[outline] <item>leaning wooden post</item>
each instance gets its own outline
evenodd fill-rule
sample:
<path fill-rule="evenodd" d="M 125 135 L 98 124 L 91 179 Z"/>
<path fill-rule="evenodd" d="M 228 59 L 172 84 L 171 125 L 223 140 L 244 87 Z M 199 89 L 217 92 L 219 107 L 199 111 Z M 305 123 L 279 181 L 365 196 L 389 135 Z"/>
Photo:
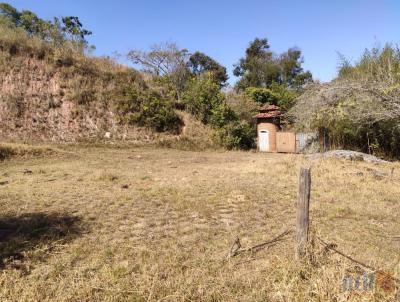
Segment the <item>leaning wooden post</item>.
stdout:
<path fill-rule="evenodd" d="M 304 258 L 306 254 L 307 248 L 308 237 L 309 221 L 309 205 L 310 199 L 311 177 L 310 168 L 303 168 L 303 166 L 300 170 L 299 184 L 299 188 L 297 204 L 297 209 L 296 232 L 296 244 L 295 257 L 297 261 Z"/>

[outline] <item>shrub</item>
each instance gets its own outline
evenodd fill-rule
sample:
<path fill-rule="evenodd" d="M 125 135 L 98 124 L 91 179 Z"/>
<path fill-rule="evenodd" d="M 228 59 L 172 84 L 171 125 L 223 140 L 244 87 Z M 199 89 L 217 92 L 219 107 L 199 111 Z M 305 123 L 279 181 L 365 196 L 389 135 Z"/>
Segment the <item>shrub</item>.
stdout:
<path fill-rule="evenodd" d="M 55 48 L 54 52 L 53 59 L 54 62 L 57 67 L 69 67 L 73 65 L 74 63 L 74 53 L 72 49 L 68 48 L 63 48 L 59 47 L 61 48 Z"/>
<path fill-rule="evenodd" d="M 187 111 L 195 116 L 204 123 L 207 124 L 209 123 L 214 110 L 221 105 L 224 99 L 224 95 L 221 93 L 219 85 L 215 83 L 212 79 L 202 78 L 197 78 L 197 77 L 190 80 L 183 94 L 182 99 L 183 102 Z"/>
<path fill-rule="evenodd" d="M 291 110 L 291 114 L 296 118 L 297 125 L 307 131 L 316 129 L 324 138 L 329 138 L 331 147 L 338 148 L 353 149 L 398 158 L 400 154 L 400 139 L 399 132 L 400 122 L 398 91 L 388 93 L 387 84 L 371 83 L 360 83 L 352 81 L 336 81 L 331 83 L 310 87 L 302 96 L 298 98 L 297 105 Z"/>
<path fill-rule="evenodd" d="M 275 105 L 279 106 L 281 110 L 285 112 L 289 110 L 290 108 L 294 106 L 296 97 L 298 96 L 298 92 L 292 89 L 287 87 L 287 85 L 282 84 L 272 83 L 269 88 L 250 87 L 245 90 L 245 95 L 249 98 L 262 105 L 267 104 Z"/>
<path fill-rule="evenodd" d="M 181 120 L 174 111 L 170 102 L 162 98 L 158 93 L 153 90 L 149 89 L 138 88 L 134 86 L 126 86 L 120 93 L 119 97 L 116 101 L 116 106 L 121 122 L 127 123 L 133 125 L 145 126 L 156 130 L 157 131 L 168 131 L 177 132 L 181 125 Z"/>
<path fill-rule="evenodd" d="M 224 147 L 228 149 L 249 149 L 254 147 L 254 142 L 255 132 L 252 126 L 248 122 L 244 121 L 235 121 L 229 123 L 223 127 L 218 130 L 218 137 L 220 144 Z"/>
<path fill-rule="evenodd" d="M 0 143 L 0 161 L 1 161 L 15 157 L 31 157 L 46 156 L 58 153 L 60 151 L 51 147 L 43 146 L 33 146 L 21 144 L 5 143 Z"/>
<path fill-rule="evenodd" d="M 235 113 L 226 103 L 222 103 L 216 107 L 211 110 L 210 123 L 213 127 L 215 127 L 220 128 L 233 121 L 237 121 L 237 117 Z"/>
<path fill-rule="evenodd" d="M 278 97 L 272 90 L 268 88 L 256 87 L 248 87 L 250 88 L 246 88 L 245 93 L 246 96 L 250 98 L 256 102 L 260 104 L 270 104 L 277 105 L 278 103 Z"/>
<path fill-rule="evenodd" d="M 290 110 L 295 104 L 296 103 L 296 99 L 299 95 L 299 91 L 288 87 L 284 84 L 280 84 L 274 83 L 270 86 L 270 88 L 274 95 L 277 99 L 277 104 L 282 112 L 286 112 Z"/>
<path fill-rule="evenodd" d="M 244 94 L 238 94 L 234 92 L 230 92 L 226 94 L 226 103 L 233 111 L 239 120 L 244 120 L 253 125 L 256 121 L 254 117 L 258 112 L 260 104 L 255 101 Z"/>
<path fill-rule="evenodd" d="M 52 52 L 52 47 L 39 38 L 37 37 L 29 37 L 27 33 L 23 29 L 10 26 L 4 24 L 0 22 L 0 50 L 7 51 L 13 55 L 20 53 L 36 55 L 39 58 L 43 58 L 47 54 Z"/>
<path fill-rule="evenodd" d="M 311 85 L 297 99 L 297 103 L 291 111 L 299 126 L 308 130 L 317 130 L 320 134 L 329 139 L 332 147 L 358 150 L 392 158 L 400 158 L 400 75 L 400 49 L 396 46 L 388 44 L 383 47 L 375 47 L 365 50 L 360 59 L 352 63 L 344 57 L 340 56 L 339 73 L 337 79 L 329 83 Z"/>

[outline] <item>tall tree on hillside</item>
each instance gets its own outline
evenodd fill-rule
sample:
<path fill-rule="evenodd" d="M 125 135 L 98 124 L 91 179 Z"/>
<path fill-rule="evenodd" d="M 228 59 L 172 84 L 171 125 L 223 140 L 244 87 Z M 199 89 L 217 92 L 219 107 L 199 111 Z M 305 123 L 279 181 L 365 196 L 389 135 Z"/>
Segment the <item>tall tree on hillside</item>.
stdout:
<path fill-rule="evenodd" d="M 149 51 L 131 50 L 128 54 L 128 58 L 135 64 L 140 66 L 144 72 L 147 72 L 157 77 L 162 77 L 168 79 L 172 84 L 176 92 L 178 99 L 180 99 L 181 92 L 183 91 L 186 81 L 189 75 L 189 71 L 187 65 L 189 57 L 189 52 L 185 49 L 181 49 L 174 43 L 167 42 L 153 45 Z"/>
<path fill-rule="evenodd" d="M 133 63 L 141 66 L 143 71 L 150 73 L 157 76 L 162 76 L 169 75 L 176 71 L 180 66 L 186 66 L 188 58 L 188 51 L 185 49 L 181 49 L 174 43 L 167 42 L 152 45 L 149 51 L 133 50 L 129 51 L 128 57 Z"/>
<path fill-rule="evenodd" d="M 85 37 L 92 34 L 92 32 L 88 30 L 83 28 L 83 26 L 78 17 L 74 16 L 69 16 L 61 18 L 63 25 L 62 29 L 63 31 L 71 41 L 73 41 L 79 44 L 85 45 L 89 44 L 88 43 Z"/>
<path fill-rule="evenodd" d="M 18 11 L 16 8 L 6 3 L 0 3 L 0 20 L 4 24 L 21 28 L 31 37 L 34 36 L 38 37 L 47 42 L 53 43 L 58 46 L 68 41 L 79 50 L 82 50 L 88 46 L 87 36 L 92 34 L 92 32 L 84 28 L 78 17 L 74 16 L 69 16 L 60 18 L 56 18 L 52 21 L 43 20 L 31 11 L 27 10 Z"/>
<path fill-rule="evenodd" d="M 51 22 L 49 22 L 39 18 L 36 14 L 28 10 L 24 10 L 20 13 L 19 18 L 19 26 L 23 28 L 28 34 L 30 36 L 36 35 L 43 39 L 47 39 L 48 38 L 49 30 L 52 25 Z"/>
<path fill-rule="evenodd" d="M 20 14 L 17 9 L 7 3 L 0 3 L 0 16 L 7 19 L 13 24 L 16 26 L 18 26 L 20 17 Z"/>
<path fill-rule="evenodd" d="M 278 62 L 280 69 L 279 83 L 284 83 L 291 87 L 295 87 L 300 86 L 307 82 L 312 80 L 312 74 L 308 71 L 304 72 L 304 71 L 301 65 L 304 61 L 301 55 L 301 51 L 297 48 L 289 48 L 286 52 L 282 53 L 279 57 Z"/>
<path fill-rule="evenodd" d="M 233 74 L 241 79 L 237 83 L 237 88 L 242 89 L 249 87 L 262 87 L 274 81 L 278 76 L 278 69 L 275 65 L 273 53 L 269 50 L 270 46 L 267 39 L 261 39 L 257 38 L 253 41 L 252 41 L 246 51 L 245 57 L 241 58 L 238 63 L 234 67 Z"/>
<path fill-rule="evenodd" d="M 212 58 L 203 53 L 197 51 L 191 55 L 189 59 L 188 66 L 192 74 L 199 76 L 206 72 L 211 74 L 212 79 L 221 87 L 225 85 L 227 80 L 228 80 L 228 76 L 225 68 Z"/>
<path fill-rule="evenodd" d="M 303 62 L 300 49 L 295 48 L 291 48 L 287 51 L 279 55 L 274 54 L 270 49 L 270 46 L 267 39 L 261 39 L 257 38 L 252 41 L 246 51 L 245 57 L 241 58 L 238 63 L 234 67 L 234 75 L 240 78 L 236 85 L 237 89 L 243 90 L 249 87 L 269 87 L 274 83 L 286 85 L 290 87 L 300 86 L 306 82 L 312 80 L 311 72 L 305 72 L 301 66 Z"/>
<path fill-rule="evenodd" d="M 29 36 L 37 36 L 45 40 L 49 40 L 50 36 L 50 31 L 53 25 L 50 21 L 46 21 L 40 18 L 34 13 L 28 10 L 24 10 L 20 12 L 17 9 L 6 3 L 0 3 L 0 16 L 8 20 L 12 24 L 16 27 L 21 27 L 26 31 Z"/>

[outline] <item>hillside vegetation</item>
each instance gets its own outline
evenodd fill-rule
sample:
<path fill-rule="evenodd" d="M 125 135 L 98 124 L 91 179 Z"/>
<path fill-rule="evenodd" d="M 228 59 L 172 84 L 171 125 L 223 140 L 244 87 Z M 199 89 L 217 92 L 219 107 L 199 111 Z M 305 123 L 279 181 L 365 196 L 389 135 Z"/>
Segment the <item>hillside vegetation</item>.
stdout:
<path fill-rule="evenodd" d="M 107 131 L 120 138 L 129 137 L 130 125 L 147 127 L 156 131 L 167 131 L 178 134 L 181 125 L 179 117 L 174 111 L 170 102 L 148 86 L 139 72 L 117 64 L 106 58 L 96 58 L 85 55 L 67 47 L 55 47 L 35 37 L 30 37 L 21 30 L 0 25 L 0 74 L 1 78 L 0 115 L 2 122 L 1 134 L 2 138 L 36 140 L 72 141 L 82 139 L 101 137 Z"/>
<path fill-rule="evenodd" d="M 376 47 L 366 50 L 359 60 L 353 63 L 342 56 L 340 62 L 338 77 L 332 82 L 324 84 L 315 83 L 309 86 L 305 93 L 298 98 L 297 103 L 291 112 L 295 117 L 299 128 L 318 131 L 321 137 L 329 138 L 332 148 L 344 148 L 358 150 L 391 158 L 400 158 L 400 51 L 397 46 L 389 44 L 383 47 Z"/>
<path fill-rule="evenodd" d="M 352 149 L 390 158 L 400 158 L 400 111 L 399 90 L 400 51 L 397 46 L 375 47 L 366 51 L 354 64 L 341 55 L 338 76 L 333 82 L 322 84 L 313 81 L 311 73 L 304 70 L 301 51 L 295 46 L 279 54 L 272 51 L 267 38 L 256 38 L 250 42 L 243 56 L 234 67 L 234 75 L 239 78 L 234 88 L 229 88 L 226 68 L 208 55 L 199 51 L 192 52 L 171 42 L 154 44 L 146 50 L 131 49 L 126 58 L 141 71 L 118 64 L 109 58 L 94 57 L 89 54 L 93 48 L 86 39 L 93 33 L 84 28 L 78 17 L 68 16 L 46 21 L 28 10 L 19 11 L 3 2 L 0 6 L 0 119 L 2 123 L 0 135 L 3 139 L 30 140 L 75 141 L 108 137 L 138 141 L 158 141 L 167 146 L 193 147 L 204 148 L 221 146 L 228 149 L 249 149 L 255 147 L 255 114 L 261 105 L 270 104 L 278 105 L 283 113 L 282 124 L 284 129 L 317 132 L 327 148 Z M 192 120 L 200 132 L 184 132 L 183 129 L 195 128 L 186 124 Z M 183 119 L 188 113 L 190 118 Z"/>
<path fill-rule="evenodd" d="M 95 48 L 86 39 L 93 33 L 84 28 L 78 17 L 68 16 L 45 21 L 29 10 L 19 11 L 9 4 L 0 3 L 0 74 L 1 78 L 0 117 L 3 125 L 0 135 L 3 139 L 73 141 L 101 138 L 107 133 L 117 139 L 152 140 L 161 132 L 177 137 L 167 140 L 169 145 L 174 141 L 196 140 L 192 145 L 199 144 L 199 137 L 181 137 L 182 131 L 186 126 L 177 109 L 193 116 L 202 123 L 200 134 L 208 133 L 212 135 L 201 142 L 202 147 L 209 145 L 210 138 L 215 146 L 222 146 L 229 149 L 249 149 L 255 146 L 255 121 L 253 117 L 259 106 L 267 103 L 280 105 L 284 113 L 291 108 L 303 85 L 313 80 L 310 72 L 303 72 L 301 51 L 294 47 L 279 55 L 271 51 L 267 39 L 253 39 L 235 69 L 235 75 L 241 77 L 234 90 L 226 91 L 228 76 L 225 68 L 208 55 L 199 51 L 191 52 L 172 43 L 158 43 L 145 50 L 132 49 L 126 57 L 142 71 L 116 64 L 111 58 L 97 58 L 88 54 Z"/>

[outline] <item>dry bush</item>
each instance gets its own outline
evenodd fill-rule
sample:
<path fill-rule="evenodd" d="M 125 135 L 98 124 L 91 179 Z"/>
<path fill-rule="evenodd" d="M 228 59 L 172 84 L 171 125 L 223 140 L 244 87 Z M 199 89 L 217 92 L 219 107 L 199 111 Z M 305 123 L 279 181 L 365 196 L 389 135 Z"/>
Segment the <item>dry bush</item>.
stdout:
<path fill-rule="evenodd" d="M 384 48 L 375 48 L 365 51 L 361 58 L 353 64 L 344 58 L 340 64 L 339 74 L 338 78 L 329 83 L 322 84 L 316 83 L 309 85 L 303 94 L 297 99 L 297 103 L 288 114 L 296 121 L 298 128 L 305 130 L 316 130 L 324 138 L 330 137 L 332 147 L 354 149 L 393 158 L 400 158 L 400 142 L 399 138 L 400 130 L 400 80 L 399 76 L 400 64 L 400 52 L 398 48 L 387 44 Z"/>
<path fill-rule="evenodd" d="M 254 117 L 258 112 L 260 104 L 248 97 L 244 94 L 238 94 L 232 91 L 226 94 L 226 102 L 231 109 L 236 113 L 239 119 L 247 121 L 251 124 L 255 124 L 255 119 Z"/>
<path fill-rule="evenodd" d="M 43 59 L 46 55 L 51 53 L 52 49 L 49 45 L 45 43 L 40 39 L 36 37 L 29 37 L 25 31 L 21 29 L 10 28 L 4 25 L 0 25 L 0 50 L 8 52 L 12 55 L 20 54 L 28 56 L 33 56 L 39 59 Z"/>
<path fill-rule="evenodd" d="M 163 147 L 174 148 L 180 150 L 200 150 L 217 149 L 221 147 L 218 143 L 215 130 L 214 130 L 209 126 L 205 125 L 201 122 L 188 113 L 181 111 L 176 111 L 181 119 L 183 124 L 181 128 L 181 132 L 179 136 L 166 136 L 158 138 L 157 145 Z"/>
<path fill-rule="evenodd" d="M 296 105 L 289 113 L 290 117 L 294 119 L 299 130 L 308 131 L 317 131 L 321 138 L 329 138 L 331 147 L 341 149 L 350 149 L 370 153 L 388 158 L 400 158 L 400 108 L 399 87 L 391 86 L 387 83 L 353 81 L 349 80 L 336 80 L 326 84 L 313 84 L 299 97 Z"/>
<path fill-rule="evenodd" d="M 342 114 L 349 115 L 354 123 L 361 124 L 371 124 L 385 120 L 400 119 L 400 108 L 399 87 L 377 82 L 366 82 L 337 80 L 330 83 L 322 84 L 317 83 L 309 85 L 303 94 L 297 100 L 295 107 L 290 111 L 290 115 L 293 115 L 298 123 L 308 129 L 313 128 L 313 123 L 318 116 L 323 114 L 324 111 L 341 106 Z M 337 117 L 339 120 L 342 116 Z"/>
<path fill-rule="evenodd" d="M 6 143 L 0 143 L 0 160 L 8 159 L 14 157 L 25 157 L 23 158 L 36 157 L 54 155 L 61 151 L 49 146 L 35 146 L 22 144 Z"/>

